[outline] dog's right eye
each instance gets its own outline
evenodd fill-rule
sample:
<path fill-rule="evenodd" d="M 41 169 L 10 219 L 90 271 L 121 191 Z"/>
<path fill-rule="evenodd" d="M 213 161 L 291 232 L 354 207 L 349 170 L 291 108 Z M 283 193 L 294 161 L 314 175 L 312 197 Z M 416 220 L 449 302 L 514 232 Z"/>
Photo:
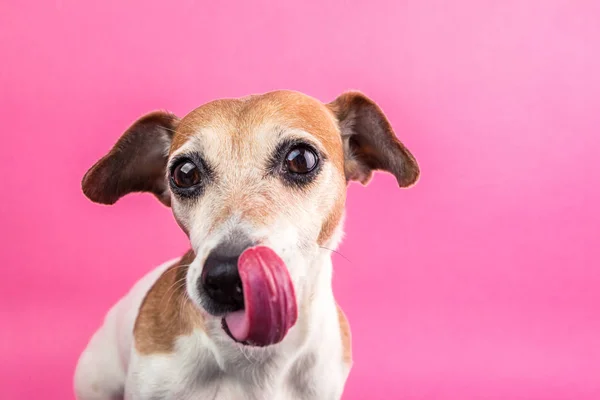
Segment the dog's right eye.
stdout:
<path fill-rule="evenodd" d="M 190 188 L 200 184 L 201 180 L 201 176 L 199 168 L 192 161 L 188 160 L 184 160 L 177 164 L 173 170 L 172 176 L 172 180 L 175 186 L 179 188 L 184 189 Z"/>

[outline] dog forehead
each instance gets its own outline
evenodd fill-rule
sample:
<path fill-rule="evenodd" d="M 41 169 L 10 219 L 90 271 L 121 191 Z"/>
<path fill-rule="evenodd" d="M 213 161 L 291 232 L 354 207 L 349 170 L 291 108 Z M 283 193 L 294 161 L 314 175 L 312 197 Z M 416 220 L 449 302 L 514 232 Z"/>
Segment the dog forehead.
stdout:
<path fill-rule="evenodd" d="M 202 136 L 202 132 L 210 131 L 215 132 L 217 138 L 225 136 L 234 143 L 246 140 L 255 140 L 258 133 L 265 133 L 265 127 L 301 130 L 313 136 L 320 142 L 330 158 L 342 168 L 343 158 L 342 141 L 337 122 L 333 114 L 326 105 L 311 97 L 298 92 L 281 90 L 258 95 L 253 95 L 241 98 L 216 100 L 203 105 L 192 111 L 181 120 L 172 141 L 171 154 L 193 137 Z M 275 134 L 277 129 L 271 129 L 269 133 Z"/>

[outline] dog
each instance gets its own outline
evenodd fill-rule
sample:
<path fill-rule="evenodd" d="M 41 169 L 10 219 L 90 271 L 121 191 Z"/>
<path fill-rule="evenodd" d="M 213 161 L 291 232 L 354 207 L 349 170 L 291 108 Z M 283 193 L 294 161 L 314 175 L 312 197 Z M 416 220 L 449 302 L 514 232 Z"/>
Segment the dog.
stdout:
<path fill-rule="evenodd" d="M 171 209 L 177 223 L 189 238 L 191 250 L 179 259 L 165 263 L 143 277 L 109 312 L 78 360 L 74 378 L 75 394 L 79 400 L 232 399 L 340 399 L 352 365 L 350 324 L 333 296 L 331 252 L 341 243 L 347 185 L 353 180 L 366 185 L 376 170 L 392 173 L 402 189 L 414 185 L 419 177 L 419 167 L 413 155 L 397 137 L 380 107 L 360 91 L 347 91 L 327 104 L 299 92 L 282 90 L 235 99 L 216 100 L 200 106 L 181 119 L 166 111 L 151 112 L 133 123 L 105 156 L 90 168 L 82 180 L 82 192 L 93 202 L 110 205 L 131 192 L 150 192 Z"/>

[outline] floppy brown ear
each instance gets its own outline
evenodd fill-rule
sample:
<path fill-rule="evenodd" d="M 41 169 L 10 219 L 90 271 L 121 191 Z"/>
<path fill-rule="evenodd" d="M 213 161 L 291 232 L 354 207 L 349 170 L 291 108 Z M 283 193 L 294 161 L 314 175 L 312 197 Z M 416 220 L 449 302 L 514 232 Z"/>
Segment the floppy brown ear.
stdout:
<path fill-rule="evenodd" d="M 82 179 L 82 188 L 85 195 L 92 201 L 103 204 L 113 204 L 124 195 L 134 192 L 152 192 L 165 206 L 170 206 L 170 195 L 166 178 L 166 168 L 169 150 L 172 138 L 179 119 L 175 116 L 166 112 L 158 111 L 146 115 L 135 122 L 121 137 L 108 154 L 91 167 Z"/>
<path fill-rule="evenodd" d="M 371 178 L 374 170 L 381 170 L 393 173 L 400 187 L 409 187 L 417 181 L 420 173 L 416 159 L 396 136 L 389 122 L 380 108 L 370 99 L 360 92 L 345 92 L 328 105 L 338 120 L 344 145 L 345 167 L 346 180 L 358 180 L 363 184 L 367 184 Z"/>

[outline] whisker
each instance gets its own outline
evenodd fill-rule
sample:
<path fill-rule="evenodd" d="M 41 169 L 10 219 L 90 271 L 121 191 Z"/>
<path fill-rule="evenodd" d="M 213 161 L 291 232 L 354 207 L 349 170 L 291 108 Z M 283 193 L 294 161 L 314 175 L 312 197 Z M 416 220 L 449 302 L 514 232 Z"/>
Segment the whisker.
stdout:
<path fill-rule="evenodd" d="M 158 304 L 162 304 L 164 301 L 166 296 L 169 296 L 167 300 L 167 304 L 170 302 L 173 296 L 176 292 L 182 288 L 184 288 L 186 284 L 186 280 L 187 276 L 185 275 L 181 278 L 172 283 L 163 296 Z M 181 265 L 176 268 L 187 268 L 191 265 Z M 162 317 L 166 309 L 166 307 L 160 315 Z"/>
<path fill-rule="evenodd" d="M 176 133 L 176 130 L 163 126 L 161 128 L 168 131 L 175 133 Z"/>
<path fill-rule="evenodd" d="M 323 246 L 318 246 L 322 249 L 324 249 L 335 253 L 339 255 L 349 262 L 352 263 L 352 261 L 345 256 L 340 252 L 336 250 L 328 248 Z"/>
<path fill-rule="evenodd" d="M 180 322 L 180 324 L 183 324 L 183 320 L 182 316 L 184 315 L 184 310 L 186 306 L 187 306 L 189 302 L 189 298 L 187 296 L 183 296 L 183 297 L 180 301 L 180 305 L 178 311 L 178 319 Z"/>
<path fill-rule="evenodd" d="M 253 360 L 246 352 L 244 348 L 244 345 L 240 345 L 239 347 L 241 352 L 243 355 L 252 366 L 253 363 L 254 365 L 256 360 Z"/>
<path fill-rule="evenodd" d="M 182 282 L 186 280 L 186 277 L 184 277 L 177 280 L 171 284 L 163 296 L 160 301 L 160 303 L 163 303 L 165 298 L 175 287 L 180 285 Z M 170 301 L 170 297 L 169 300 L 166 302 Z"/>
<path fill-rule="evenodd" d="M 180 119 L 178 122 L 178 124 L 182 126 L 193 130 L 194 128 L 193 126 L 187 123 L 185 123 Z M 173 133 L 177 133 L 177 130 L 175 129 L 169 128 L 165 126 L 161 126 L 162 129 L 164 129 Z"/>
<path fill-rule="evenodd" d="M 171 300 L 177 291 L 185 287 L 186 282 L 184 280 L 183 282 L 179 282 L 181 283 L 176 287 L 173 287 L 173 290 L 172 290 L 168 300 L 167 299 L 167 304 L 171 302 Z M 165 307 L 162 311 L 160 315 L 162 317 L 168 309 L 168 307 Z"/>

